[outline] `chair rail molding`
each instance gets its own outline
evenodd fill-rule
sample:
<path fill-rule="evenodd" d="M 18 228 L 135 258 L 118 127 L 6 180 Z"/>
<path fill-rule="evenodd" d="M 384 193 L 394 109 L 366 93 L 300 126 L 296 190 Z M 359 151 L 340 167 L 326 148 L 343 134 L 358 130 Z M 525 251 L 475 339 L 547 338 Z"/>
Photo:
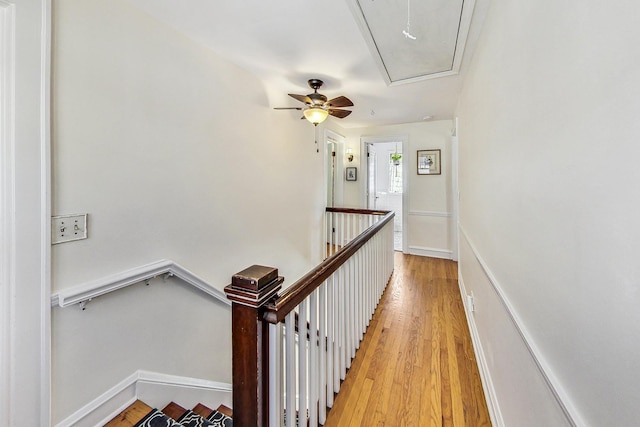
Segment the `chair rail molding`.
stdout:
<path fill-rule="evenodd" d="M 224 293 L 190 271 L 171 260 L 160 260 L 155 262 L 131 269 L 59 291 L 51 295 L 51 305 L 63 307 L 86 302 L 92 299 L 123 288 L 138 283 L 164 275 L 177 277 L 188 284 L 213 297 L 227 305 L 231 305 Z"/>
<path fill-rule="evenodd" d="M 412 210 L 408 212 L 410 216 L 420 216 L 441 217 L 451 217 L 454 215 L 450 212 L 446 212 L 428 211 Z"/>

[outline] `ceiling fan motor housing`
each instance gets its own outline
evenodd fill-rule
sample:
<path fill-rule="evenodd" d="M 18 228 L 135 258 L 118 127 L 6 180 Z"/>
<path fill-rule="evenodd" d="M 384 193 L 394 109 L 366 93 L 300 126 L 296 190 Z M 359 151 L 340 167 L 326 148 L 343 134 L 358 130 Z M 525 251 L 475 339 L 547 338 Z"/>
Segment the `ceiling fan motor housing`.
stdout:
<path fill-rule="evenodd" d="M 326 96 L 316 92 L 307 95 L 311 100 L 314 106 L 321 106 L 325 104 L 327 100 Z"/>
<path fill-rule="evenodd" d="M 319 79 L 309 79 L 308 81 L 308 85 L 317 92 L 318 89 L 323 85 L 323 81 Z"/>

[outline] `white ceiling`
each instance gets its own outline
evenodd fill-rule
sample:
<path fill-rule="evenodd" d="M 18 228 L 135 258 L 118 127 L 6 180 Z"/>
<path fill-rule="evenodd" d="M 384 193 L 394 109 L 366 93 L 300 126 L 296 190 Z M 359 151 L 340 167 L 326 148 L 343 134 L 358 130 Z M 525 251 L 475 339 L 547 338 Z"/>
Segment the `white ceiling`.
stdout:
<path fill-rule="evenodd" d="M 397 56 L 411 43 L 416 44 L 423 39 L 437 43 L 421 43 L 430 47 L 434 58 L 452 50 L 451 35 L 464 34 L 466 30 L 457 31 L 461 0 L 411 0 L 411 33 L 419 38 L 414 41 L 401 36 L 407 25 L 407 0 L 358 0 L 327 0 L 323 1 L 301 0 L 275 0 L 269 1 L 247 0 L 129 0 L 137 7 L 206 46 L 216 53 L 256 75 L 263 81 L 271 107 L 302 106 L 286 93 L 307 94 L 313 91 L 306 85 L 309 78 L 320 78 L 325 83 L 320 91 L 330 99 L 343 94 L 353 101 L 352 114 L 344 119 L 328 118 L 339 122 L 344 128 L 418 122 L 431 115 L 434 120 L 452 118 L 466 65 L 470 59 L 489 0 L 476 0 L 471 27 L 461 61 L 460 74 L 401 84 L 388 85 L 389 77 L 384 75 L 384 68 L 391 69 L 400 61 L 399 72 L 406 74 L 414 71 L 407 69 L 407 62 L 422 67 L 433 62 L 429 59 L 422 61 L 418 58 L 428 54 L 418 49 L 414 60 L 385 60 L 384 67 L 375 52 L 378 45 Z M 378 35 L 372 30 L 376 39 L 373 44 L 357 11 L 373 9 L 366 17 L 376 21 Z M 293 119 L 299 119 L 299 111 L 277 111 L 273 114 L 290 114 Z M 448 3 L 454 6 L 453 12 L 442 8 Z"/>

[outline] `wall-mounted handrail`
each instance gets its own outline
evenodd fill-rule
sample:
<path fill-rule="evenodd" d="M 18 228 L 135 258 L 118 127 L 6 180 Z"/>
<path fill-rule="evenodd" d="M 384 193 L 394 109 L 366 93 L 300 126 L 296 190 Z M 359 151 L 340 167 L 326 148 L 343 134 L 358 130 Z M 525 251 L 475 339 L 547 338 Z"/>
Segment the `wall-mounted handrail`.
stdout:
<path fill-rule="evenodd" d="M 226 304 L 231 305 L 224 293 L 190 271 L 171 260 L 161 260 L 141 266 L 72 287 L 61 290 L 52 294 L 51 301 L 52 306 L 66 307 L 76 304 L 85 302 L 95 298 L 131 285 L 165 275 L 177 277 L 192 286 Z"/>
<path fill-rule="evenodd" d="M 286 315 L 296 307 L 341 266 L 380 230 L 389 222 L 393 220 L 395 214 L 391 211 L 380 211 L 339 208 L 326 208 L 327 212 L 362 214 L 369 215 L 380 215 L 384 217 L 371 226 L 341 249 L 312 270 L 288 288 L 276 299 L 267 304 L 264 319 L 270 323 L 278 323 L 283 321 Z"/>

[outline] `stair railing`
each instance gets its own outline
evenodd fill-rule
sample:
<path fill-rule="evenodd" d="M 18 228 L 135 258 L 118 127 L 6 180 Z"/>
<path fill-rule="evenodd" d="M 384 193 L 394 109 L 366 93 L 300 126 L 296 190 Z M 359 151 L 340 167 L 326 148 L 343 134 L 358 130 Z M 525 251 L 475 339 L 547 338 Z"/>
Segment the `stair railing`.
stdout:
<path fill-rule="evenodd" d="M 278 294 L 284 279 L 277 274 L 277 268 L 253 266 L 233 276 L 231 284 L 224 289 L 232 302 L 233 390 L 234 423 L 235 427 L 318 425 L 323 424 L 345 377 L 372 316 L 393 271 L 393 212 L 334 208 L 327 208 L 326 219 L 328 258 L 280 294 Z"/>

